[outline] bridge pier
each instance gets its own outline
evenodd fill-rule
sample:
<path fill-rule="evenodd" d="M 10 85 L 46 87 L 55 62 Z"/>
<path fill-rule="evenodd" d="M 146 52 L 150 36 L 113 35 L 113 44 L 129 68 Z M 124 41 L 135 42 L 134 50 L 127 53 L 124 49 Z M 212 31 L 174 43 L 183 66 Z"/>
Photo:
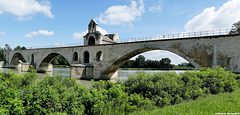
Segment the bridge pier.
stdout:
<path fill-rule="evenodd" d="M 20 68 L 19 68 L 22 72 L 26 72 L 29 71 L 29 70 L 32 65 L 35 70 L 36 66 L 35 64 L 27 63 L 20 63 L 19 66 L 20 64 Z"/>
<path fill-rule="evenodd" d="M 90 65 L 76 64 L 72 64 L 70 70 L 70 74 L 71 78 L 84 79 L 90 80 L 93 79 L 93 71 L 94 67 Z"/>
<path fill-rule="evenodd" d="M 37 72 L 43 73 L 48 72 L 52 72 L 53 70 L 53 65 L 49 63 L 43 63 L 37 68 Z"/>

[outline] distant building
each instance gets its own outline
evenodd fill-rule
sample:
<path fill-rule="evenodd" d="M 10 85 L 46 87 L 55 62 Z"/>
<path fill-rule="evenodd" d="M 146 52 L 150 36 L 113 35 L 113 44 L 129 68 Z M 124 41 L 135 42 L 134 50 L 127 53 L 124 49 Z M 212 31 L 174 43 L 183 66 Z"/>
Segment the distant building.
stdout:
<path fill-rule="evenodd" d="M 98 32 L 98 23 L 93 19 L 92 18 L 88 26 L 88 32 L 84 37 L 84 45 L 91 45 L 106 44 L 111 44 L 118 43 L 119 39 L 119 35 L 116 33 L 103 35 L 99 30 Z"/>

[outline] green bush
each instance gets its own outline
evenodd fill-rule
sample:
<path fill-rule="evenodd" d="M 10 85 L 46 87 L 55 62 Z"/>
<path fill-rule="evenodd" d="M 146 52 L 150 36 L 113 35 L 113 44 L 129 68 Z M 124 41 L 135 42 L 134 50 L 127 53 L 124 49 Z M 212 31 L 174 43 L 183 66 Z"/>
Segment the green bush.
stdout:
<path fill-rule="evenodd" d="M 209 94 L 217 94 L 223 92 L 232 92 L 237 88 L 239 83 L 236 79 L 239 78 L 237 75 L 229 71 L 225 71 L 223 68 L 217 67 L 212 69 L 204 68 L 199 71 L 189 71 L 179 74 L 179 75 L 173 72 L 171 73 L 157 73 L 153 74 L 141 73 L 135 76 L 131 76 L 126 80 L 118 83 L 124 86 L 124 91 L 128 93 L 128 95 L 134 94 L 138 94 L 155 102 L 155 105 L 161 107 L 172 104 L 180 103 L 184 100 L 188 100 L 192 99 L 194 100 L 201 96 Z"/>
<path fill-rule="evenodd" d="M 239 85 L 236 79 L 236 77 L 237 75 L 229 71 L 225 71 L 223 68 L 217 67 L 212 69 L 208 68 L 202 68 L 198 73 L 198 77 L 203 80 L 203 85 L 200 87 L 204 89 L 204 88 L 210 91 L 210 93 L 215 94 L 217 94 L 221 92 L 231 92 L 235 90 L 238 86 Z"/>
<path fill-rule="evenodd" d="M 150 110 L 156 107 L 163 107 L 169 105 L 180 103 L 184 100 L 194 100 L 202 96 L 210 94 L 217 94 L 223 92 L 233 92 L 239 85 L 240 77 L 232 72 L 226 71 L 223 68 L 217 67 L 212 69 L 204 68 L 199 71 L 188 71 L 183 73 L 177 74 L 173 72 L 149 74 L 145 73 L 140 73 L 135 76 L 131 76 L 126 80 L 119 81 L 118 83 L 113 83 L 109 81 L 101 81 L 93 82 L 92 86 L 88 88 L 76 83 L 75 79 L 70 78 L 57 75 L 53 76 L 45 76 L 41 81 L 36 82 L 37 75 L 35 70 L 30 70 L 30 73 L 24 73 L 20 75 L 14 73 L 10 71 L 6 73 L 0 71 L 0 114 L 92 114 L 126 114 L 140 110 Z"/>

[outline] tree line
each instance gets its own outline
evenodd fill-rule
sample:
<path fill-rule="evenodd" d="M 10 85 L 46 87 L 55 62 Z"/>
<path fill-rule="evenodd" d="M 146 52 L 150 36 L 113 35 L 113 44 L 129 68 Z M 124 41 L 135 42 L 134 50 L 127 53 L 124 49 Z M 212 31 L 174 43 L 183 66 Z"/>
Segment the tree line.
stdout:
<path fill-rule="evenodd" d="M 183 67 L 189 67 L 194 68 L 194 66 L 190 63 L 182 63 L 177 65 L 171 64 L 171 60 L 168 58 L 163 58 L 160 60 L 153 60 L 147 59 L 146 61 L 146 59 L 143 55 L 139 55 L 135 60 L 129 60 L 124 63 L 121 67 L 122 68 L 159 68 L 168 69 L 172 69 L 176 66 Z"/>

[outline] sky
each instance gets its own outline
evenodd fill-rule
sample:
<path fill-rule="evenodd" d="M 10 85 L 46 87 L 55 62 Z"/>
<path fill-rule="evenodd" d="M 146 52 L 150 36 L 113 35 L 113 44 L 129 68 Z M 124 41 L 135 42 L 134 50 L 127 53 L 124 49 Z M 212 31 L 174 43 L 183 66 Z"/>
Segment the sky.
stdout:
<path fill-rule="evenodd" d="M 31 47 L 63 46 L 66 44 L 74 44 L 83 42 L 82 36 L 86 34 L 88 25 L 91 19 L 95 19 L 98 23 L 102 33 L 118 33 L 121 39 L 135 37 L 162 35 L 185 32 L 192 32 L 225 29 L 231 29 L 233 23 L 240 21 L 240 0 L 162 0 L 0 0 L 0 47 L 4 47 L 4 44 L 8 44 L 12 47 L 20 46 Z M 171 59 L 173 64 L 183 63 L 187 61 L 182 58 L 170 52 L 157 50 L 140 54 L 145 56 L 148 59 L 159 60 L 167 57 Z"/>

